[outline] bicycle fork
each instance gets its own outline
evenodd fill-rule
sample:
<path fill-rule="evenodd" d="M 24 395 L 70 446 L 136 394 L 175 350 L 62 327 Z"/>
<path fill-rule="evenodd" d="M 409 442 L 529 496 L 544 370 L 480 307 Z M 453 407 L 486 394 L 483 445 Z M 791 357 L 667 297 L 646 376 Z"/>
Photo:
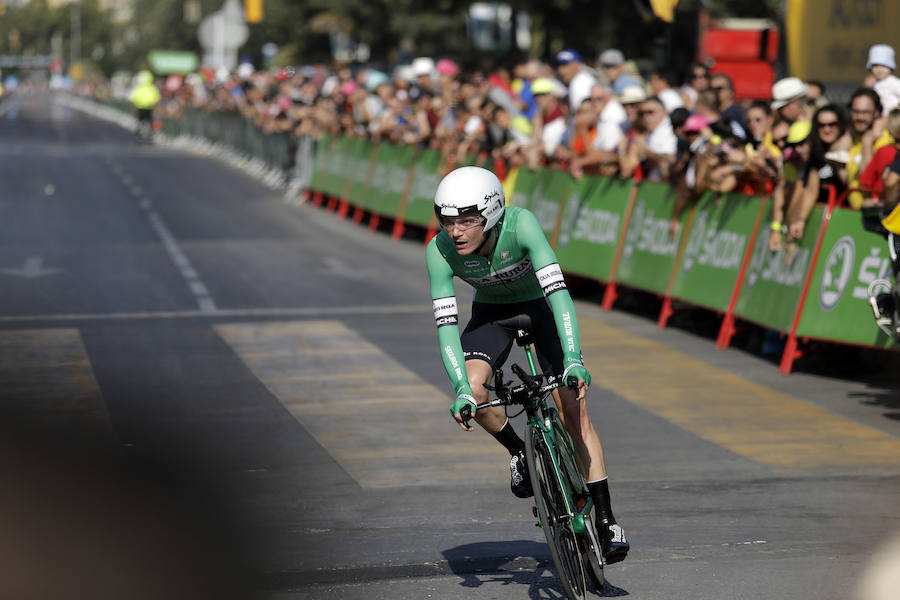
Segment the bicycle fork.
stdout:
<path fill-rule="evenodd" d="M 582 495 L 575 496 L 576 492 L 572 488 L 562 471 L 564 467 L 560 463 L 558 454 L 553 444 L 547 442 L 556 438 L 551 429 L 551 423 L 549 418 L 545 417 L 540 429 L 544 436 L 544 443 L 552 458 L 553 472 L 551 476 L 555 477 L 560 489 L 564 492 L 563 496 L 566 504 L 566 514 L 562 517 L 571 523 L 573 531 L 578 535 L 588 533 L 593 543 L 597 543 L 595 536 L 594 527 L 587 526 L 585 522 L 586 517 L 590 522 L 590 514 L 594 507 L 593 498 L 589 495 Z M 536 504 L 533 508 L 533 513 L 537 519 L 537 526 L 542 527 L 541 517 Z M 576 504 L 573 506 L 572 499 L 574 495 Z"/>

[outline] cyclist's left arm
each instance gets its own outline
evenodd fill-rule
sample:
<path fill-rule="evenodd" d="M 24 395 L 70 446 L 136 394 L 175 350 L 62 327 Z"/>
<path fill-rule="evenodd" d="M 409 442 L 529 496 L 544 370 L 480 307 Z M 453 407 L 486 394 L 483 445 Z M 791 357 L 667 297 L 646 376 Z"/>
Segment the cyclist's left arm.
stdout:
<path fill-rule="evenodd" d="M 523 211 L 518 220 L 517 235 L 519 245 L 528 251 L 536 275 L 553 313 L 556 327 L 561 344 L 564 357 L 564 380 L 569 376 L 574 376 L 590 385 L 590 375 L 583 365 L 581 352 L 579 328 L 573 302 L 567 289 L 563 275 L 554 252 L 546 238 L 536 217 L 531 212 Z"/>

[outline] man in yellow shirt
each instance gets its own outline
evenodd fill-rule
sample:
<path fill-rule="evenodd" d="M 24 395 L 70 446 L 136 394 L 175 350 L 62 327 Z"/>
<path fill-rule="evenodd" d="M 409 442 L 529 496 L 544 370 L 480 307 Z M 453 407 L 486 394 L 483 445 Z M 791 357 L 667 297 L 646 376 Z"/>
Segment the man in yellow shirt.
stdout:
<path fill-rule="evenodd" d="M 160 93 L 155 85 L 153 76 L 151 72 L 146 69 L 138 73 L 137 80 L 137 84 L 130 94 L 129 98 L 137 113 L 138 123 L 138 128 L 137 133 L 139 137 L 147 136 L 148 138 L 152 130 L 153 109 L 160 100 Z"/>
<path fill-rule="evenodd" d="M 853 143 L 848 152 L 846 168 L 848 179 L 847 184 L 850 189 L 858 188 L 861 174 L 869 163 L 877 149 L 895 142 L 885 127 L 886 119 L 882 117 L 882 105 L 878 94 L 869 88 L 860 88 L 852 95 L 850 103 L 851 131 Z M 848 203 L 852 208 L 858 209 L 862 206 L 867 194 L 859 192 L 849 192 Z"/>

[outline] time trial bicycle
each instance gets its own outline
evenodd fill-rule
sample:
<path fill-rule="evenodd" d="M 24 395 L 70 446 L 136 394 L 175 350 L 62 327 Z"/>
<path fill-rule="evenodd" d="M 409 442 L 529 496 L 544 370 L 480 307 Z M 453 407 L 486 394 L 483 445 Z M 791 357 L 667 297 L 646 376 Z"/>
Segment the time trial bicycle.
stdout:
<path fill-rule="evenodd" d="M 521 406 L 527 416 L 525 432 L 526 460 L 535 499 L 533 512 L 544 532 L 553 562 L 566 595 L 571 600 L 583 600 L 586 593 L 585 571 L 598 592 L 602 589 L 604 581 L 602 552 L 592 517 L 593 501 L 578 467 L 573 442 L 564 427 L 555 403 L 547 403 L 554 389 L 564 385 L 560 377 L 537 373 L 532 345 L 531 322 L 526 314 L 494 322 L 514 332 L 516 343 L 524 350 L 530 369 L 530 374 L 514 363 L 510 368 L 520 381 L 517 386 L 505 381 L 501 369 L 495 369 L 493 386 L 485 386 L 495 394 L 495 399 L 477 405 L 476 410 L 494 406 Z M 466 423 L 472 416 L 471 408 L 466 406 L 460 413 Z M 573 376 L 564 384 L 574 387 L 578 382 Z"/>

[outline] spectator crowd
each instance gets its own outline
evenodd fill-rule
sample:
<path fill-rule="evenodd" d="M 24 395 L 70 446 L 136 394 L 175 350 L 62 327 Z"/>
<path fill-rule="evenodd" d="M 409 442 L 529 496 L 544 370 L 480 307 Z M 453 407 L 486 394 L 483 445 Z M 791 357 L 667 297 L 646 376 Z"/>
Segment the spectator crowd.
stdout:
<path fill-rule="evenodd" d="M 660 68 L 650 73 L 646 81 L 619 49 L 606 49 L 591 67 L 575 49 L 562 50 L 550 64 L 533 58 L 505 66 L 463 71 L 453 60 L 420 57 L 389 72 L 345 63 L 258 71 L 244 62 L 232 73 L 205 70 L 160 81 L 162 96 L 156 115 L 176 119 L 187 109 L 235 113 L 255 122 L 262 131 L 320 138 L 323 134 L 356 136 L 440 150 L 449 160 L 473 153 L 492 156 L 504 169 L 541 166 L 568 170 L 576 178 L 592 174 L 670 182 L 676 190 L 673 233 L 685 206 L 707 190 L 771 195 L 775 201 L 770 246 L 774 250 L 803 235 L 804 225 L 816 202 L 826 200 L 832 189 L 855 209 L 878 206 L 887 192 L 884 182 L 897 187 L 897 142 L 900 138 L 900 79 L 896 78 L 894 50 L 885 44 L 871 47 L 865 69 L 860 66 L 860 86 L 845 105 L 829 101 L 823 83 L 790 77 L 774 82 L 771 100 L 738 100 L 732 78 L 696 62 L 680 77 Z"/>

